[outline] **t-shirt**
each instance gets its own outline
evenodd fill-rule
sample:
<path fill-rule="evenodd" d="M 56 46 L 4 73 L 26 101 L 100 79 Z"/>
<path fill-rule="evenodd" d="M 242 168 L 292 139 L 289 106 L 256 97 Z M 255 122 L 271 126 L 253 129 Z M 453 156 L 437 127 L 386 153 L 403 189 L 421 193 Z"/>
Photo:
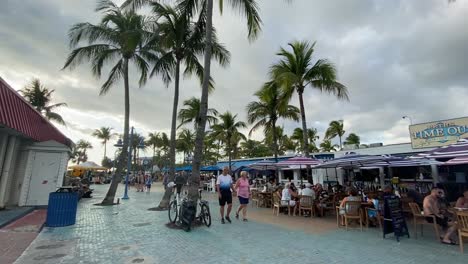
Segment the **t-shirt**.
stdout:
<path fill-rule="evenodd" d="M 308 188 L 304 188 L 303 190 L 302 188 L 301 195 L 306 196 L 311 196 L 314 201 L 315 199 L 315 193 L 312 189 Z"/>
<path fill-rule="evenodd" d="M 216 184 L 219 185 L 220 190 L 225 191 L 230 190 L 232 183 L 232 178 L 229 174 L 227 175 L 219 175 L 217 179 Z"/>
<path fill-rule="evenodd" d="M 239 181 L 237 193 L 238 197 L 249 198 L 249 184 L 248 179 L 243 179 L 242 177 L 237 181 Z"/>

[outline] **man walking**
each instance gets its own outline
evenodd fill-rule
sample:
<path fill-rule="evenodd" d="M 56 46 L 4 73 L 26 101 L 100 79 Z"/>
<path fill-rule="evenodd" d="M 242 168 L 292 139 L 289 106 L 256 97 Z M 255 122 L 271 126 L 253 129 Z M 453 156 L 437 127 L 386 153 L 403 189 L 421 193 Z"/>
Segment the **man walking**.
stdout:
<path fill-rule="evenodd" d="M 230 223 L 231 223 L 230 214 L 232 207 L 232 194 L 231 189 L 233 189 L 233 183 L 231 175 L 228 174 L 229 170 L 229 169 L 226 165 L 223 169 L 223 171 L 222 175 L 219 175 L 216 182 L 216 186 L 218 193 L 220 209 L 221 219 L 221 223 L 225 225 L 225 219 Z M 227 202 L 228 207 L 226 214 L 226 218 L 224 218 L 224 207 Z"/>

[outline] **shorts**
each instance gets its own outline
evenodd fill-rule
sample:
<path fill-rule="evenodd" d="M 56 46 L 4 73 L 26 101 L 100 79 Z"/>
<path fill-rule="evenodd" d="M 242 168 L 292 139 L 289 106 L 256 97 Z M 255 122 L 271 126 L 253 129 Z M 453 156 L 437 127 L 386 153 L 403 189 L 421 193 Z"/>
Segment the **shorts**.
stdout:
<path fill-rule="evenodd" d="M 436 223 L 440 226 L 444 228 L 447 228 L 448 226 L 448 218 L 446 217 L 443 218 L 435 217 L 436 219 Z M 433 218 L 431 217 L 426 217 L 426 221 L 429 223 L 433 223 Z"/>
<path fill-rule="evenodd" d="M 231 190 L 220 190 L 221 198 L 219 198 L 219 204 L 220 206 L 224 206 L 227 202 L 227 204 L 232 204 L 232 195 Z"/>
<path fill-rule="evenodd" d="M 147 189 L 148 188 L 151 188 L 151 184 L 146 184 Z"/>
<path fill-rule="evenodd" d="M 238 196 L 239 201 L 241 205 L 244 205 L 249 203 L 249 198 L 245 198 L 240 196 Z"/>
<path fill-rule="evenodd" d="M 289 204 L 288 201 L 281 201 L 282 206 L 288 206 L 288 205 L 292 207 L 296 205 L 296 201 L 292 200 L 289 200 Z"/>

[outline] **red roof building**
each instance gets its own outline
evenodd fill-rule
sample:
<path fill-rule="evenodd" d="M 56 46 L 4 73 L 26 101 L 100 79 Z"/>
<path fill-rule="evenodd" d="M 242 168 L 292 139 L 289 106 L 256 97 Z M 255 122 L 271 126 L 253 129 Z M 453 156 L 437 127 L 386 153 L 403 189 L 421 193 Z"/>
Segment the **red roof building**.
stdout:
<path fill-rule="evenodd" d="M 33 107 L 30 103 L 25 100 L 20 94 L 11 87 L 0 77 L 0 129 L 3 127 L 13 130 L 21 134 L 22 136 L 30 138 L 38 142 L 42 142 L 52 140 L 56 141 L 65 145 L 71 148 L 72 141 L 63 134 L 53 125 L 37 111 Z"/>

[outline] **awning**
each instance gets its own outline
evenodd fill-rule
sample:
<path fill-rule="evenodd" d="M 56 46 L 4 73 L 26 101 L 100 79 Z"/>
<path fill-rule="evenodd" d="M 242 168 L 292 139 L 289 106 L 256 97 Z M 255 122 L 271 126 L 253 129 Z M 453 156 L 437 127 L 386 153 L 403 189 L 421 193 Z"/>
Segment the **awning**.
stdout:
<path fill-rule="evenodd" d="M 81 164 L 69 166 L 70 169 L 88 170 L 108 170 L 108 168 L 104 167 L 99 165 L 94 162 L 90 161 L 88 161 Z"/>
<path fill-rule="evenodd" d="M 211 165 L 213 166 L 205 166 L 201 168 L 201 171 L 219 171 L 223 169 L 215 165 Z"/>
<path fill-rule="evenodd" d="M 393 160 L 401 160 L 402 158 L 390 156 L 380 155 L 366 155 L 350 153 L 342 157 L 326 161 L 321 164 L 316 166 L 315 168 L 335 168 L 339 167 L 344 168 L 355 168 L 364 167 L 369 164 L 380 162 L 389 162 Z"/>

